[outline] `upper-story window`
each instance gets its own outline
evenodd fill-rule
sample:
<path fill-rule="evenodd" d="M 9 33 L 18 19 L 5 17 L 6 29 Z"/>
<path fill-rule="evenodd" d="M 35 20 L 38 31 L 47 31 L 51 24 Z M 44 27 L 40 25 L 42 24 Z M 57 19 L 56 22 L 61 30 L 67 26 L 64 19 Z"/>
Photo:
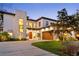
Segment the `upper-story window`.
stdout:
<path fill-rule="evenodd" d="M 20 32 L 23 32 L 23 19 L 19 19 L 19 28 Z"/>
<path fill-rule="evenodd" d="M 51 25 L 54 23 L 50 22 L 50 26 Z"/>
<path fill-rule="evenodd" d="M 23 19 L 19 19 L 19 25 L 23 25 Z"/>
<path fill-rule="evenodd" d="M 46 21 L 46 26 L 48 26 L 48 21 Z"/>
<path fill-rule="evenodd" d="M 39 22 L 39 28 L 41 26 L 41 22 Z"/>
<path fill-rule="evenodd" d="M 36 24 L 34 23 L 33 25 L 35 29 L 36 25 Z"/>
<path fill-rule="evenodd" d="M 32 28 L 33 28 L 33 23 L 31 22 L 29 22 L 29 27 Z"/>

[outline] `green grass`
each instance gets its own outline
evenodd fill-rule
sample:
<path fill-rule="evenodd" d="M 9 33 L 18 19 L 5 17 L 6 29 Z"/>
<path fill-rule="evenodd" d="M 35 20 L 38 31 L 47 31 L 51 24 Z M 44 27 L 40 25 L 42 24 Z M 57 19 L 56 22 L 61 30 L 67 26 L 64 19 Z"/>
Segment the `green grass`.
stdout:
<path fill-rule="evenodd" d="M 62 54 L 60 50 L 60 49 L 64 47 L 61 43 L 60 41 L 46 41 L 42 42 L 38 42 L 32 43 L 32 45 L 45 50 L 58 55 L 64 55 L 66 54 Z"/>

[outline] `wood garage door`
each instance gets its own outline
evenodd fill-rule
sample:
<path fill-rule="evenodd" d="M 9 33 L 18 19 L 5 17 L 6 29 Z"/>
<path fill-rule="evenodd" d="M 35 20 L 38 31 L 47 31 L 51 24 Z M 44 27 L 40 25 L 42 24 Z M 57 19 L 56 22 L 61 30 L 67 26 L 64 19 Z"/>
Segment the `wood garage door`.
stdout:
<path fill-rule="evenodd" d="M 43 32 L 42 35 L 42 39 L 45 40 L 53 40 L 53 36 L 52 32 Z"/>

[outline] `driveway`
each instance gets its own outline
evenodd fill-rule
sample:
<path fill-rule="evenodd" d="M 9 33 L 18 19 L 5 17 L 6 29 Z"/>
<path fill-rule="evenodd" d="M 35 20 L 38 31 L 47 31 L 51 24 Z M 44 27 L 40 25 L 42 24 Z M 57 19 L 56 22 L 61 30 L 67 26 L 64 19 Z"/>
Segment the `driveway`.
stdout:
<path fill-rule="evenodd" d="M 0 56 L 56 56 L 56 55 L 49 52 L 43 50 L 39 48 L 33 46 L 30 44 L 37 41 L 14 41 L 12 42 L 0 42 Z"/>

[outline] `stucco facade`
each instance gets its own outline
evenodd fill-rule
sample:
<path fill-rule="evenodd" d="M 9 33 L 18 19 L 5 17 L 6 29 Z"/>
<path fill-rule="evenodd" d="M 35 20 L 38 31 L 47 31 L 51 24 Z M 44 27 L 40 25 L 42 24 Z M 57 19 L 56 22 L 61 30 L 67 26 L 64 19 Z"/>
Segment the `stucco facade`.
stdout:
<path fill-rule="evenodd" d="M 15 13 L 12 13 L 4 11 L 0 11 L 0 12 L 3 16 L 3 30 L 1 31 L 11 33 L 12 37 L 19 38 L 26 38 L 26 12 L 18 10 L 16 10 Z M 20 30 L 19 19 L 22 19 L 23 21 L 23 32 L 20 32 Z"/>
<path fill-rule="evenodd" d="M 58 35 L 57 37 L 57 34 L 55 34 L 57 31 L 57 26 L 54 26 L 56 25 L 57 22 L 56 20 L 49 18 L 45 17 L 41 17 L 37 19 L 34 20 L 27 17 L 27 13 L 23 11 L 19 10 L 16 10 L 15 13 L 11 13 L 6 11 L 0 11 L 0 32 L 7 32 L 12 36 L 10 37 L 19 38 L 20 39 L 25 38 L 29 40 L 50 40 L 57 39 Z M 61 33 L 62 29 L 62 28 L 60 27 L 59 29 Z M 55 25 L 53 26 L 50 25 L 54 24 L 55 24 Z M 71 36 L 75 37 L 74 34 Z"/>
<path fill-rule="evenodd" d="M 54 20 L 49 18 L 46 18 L 46 17 L 40 17 L 40 18 L 38 18 L 37 20 L 30 19 L 28 17 L 27 22 L 28 24 L 27 24 L 27 32 L 26 32 L 27 33 L 27 39 L 29 39 L 29 40 L 42 40 L 43 39 L 43 34 L 45 32 L 48 31 L 47 33 L 47 35 L 49 35 L 50 36 L 50 34 L 49 31 L 53 30 L 53 28 L 52 29 L 51 28 L 46 28 L 49 27 L 51 25 L 51 23 L 57 22 Z M 52 35 L 51 35 L 52 36 Z M 52 39 L 52 38 L 51 39 Z"/>

